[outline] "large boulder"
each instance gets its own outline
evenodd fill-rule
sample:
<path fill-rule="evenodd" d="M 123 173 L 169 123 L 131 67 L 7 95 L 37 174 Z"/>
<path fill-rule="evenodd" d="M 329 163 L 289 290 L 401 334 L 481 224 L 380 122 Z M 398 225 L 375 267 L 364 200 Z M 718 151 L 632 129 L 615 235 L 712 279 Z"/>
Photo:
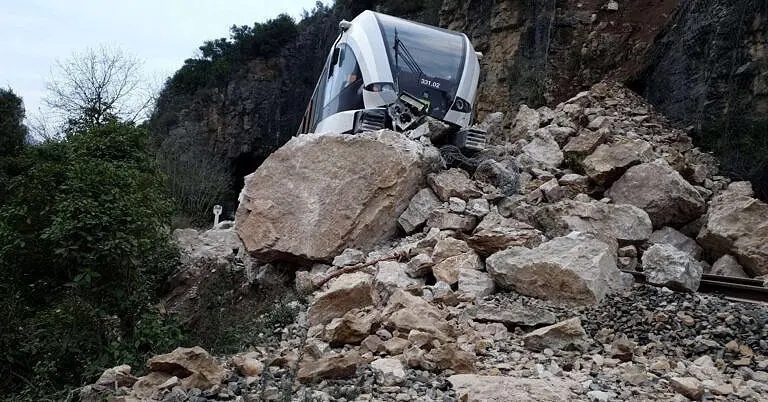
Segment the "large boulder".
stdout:
<path fill-rule="evenodd" d="M 523 343 L 526 348 L 535 351 L 542 351 L 545 349 L 559 350 L 573 348 L 582 349 L 587 345 L 588 339 L 587 335 L 578 317 L 574 317 L 549 326 L 537 329 L 523 336 Z"/>
<path fill-rule="evenodd" d="M 332 355 L 315 360 L 303 359 L 297 374 L 297 379 L 302 382 L 308 382 L 317 381 L 323 379 L 335 379 L 348 377 L 354 375 L 357 371 L 358 366 L 364 363 L 358 352 L 351 351 L 345 354 Z"/>
<path fill-rule="evenodd" d="M 494 305 L 489 303 L 481 303 L 467 311 L 473 320 L 482 323 L 494 322 L 501 323 L 511 330 L 519 326 L 532 327 L 542 325 L 548 325 L 555 324 L 557 321 L 555 314 L 547 310 L 536 306 L 517 303 L 501 306 Z"/>
<path fill-rule="evenodd" d="M 468 402 L 497 402 L 520 401 L 538 401 L 545 402 L 574 400 L 578 397 L 570 390 L 580 385 L 570 378 L 552 377 L 541 379 L 500 376 L 488 376 L 469 374 L 457 374 L 449 377 L 448 379 L 460 400 Z"/>
<path fill-rule="evenodd" d="M 608 185 L 617 179 L 630 167 L 637 164 L 651 161 L 653 157 L 653 151 L 652 146 L 648 142 L 641 140 L 626 140 L 608 145 L 604 144 L 599 146 L 594 152 L 583 160 L 582 164 L 585 174 L 600 185 Z"/>
<path fill-rule="evenodd" d="M 516 116 L 515 117 L 512 128 L 506 138 L 506 142 L 513 142 L 520 139 L 526 138 L 531 133 L 535 132 L 539 127 L 541 119 L 540 115 L 536 110 L 532 109 L 525 105 L 521 105 Z"/>
<path fill-rule="evenodd" d="M 549 237 L 563 236 L 573 231 L 592 233 L 604 239 L 611 238 L 624 242 L 641 242 L 647 240 L 652 232 L 652 225 L 648 214 L 639 208 L 626 204 L 620 205 L 603 203 L 596 201 L 585 202 L 572 200 L 564 200 L 557 203 L 544 206 L 536 212 L 535 217 L 536 221 Z"/>
<path fill-rule="evenodd" d="M 349 311 L 356 308 L 361 309 L 367 306 L 373 305 L 376 298 L 373 283 L 373 279 L 371 275 L 360 271 L 342 275 L 336 278 L 329 283 L 328 288 L 316 294 L 313 301 L 308 310 L 308 321 L 311 326 L 319 324 L 326 324 L 335 318 L 339 318 L 344 316 Z"/>
<path fill-rule="evenodd" d="M 696 291 L 700 283 L 703 271 L 703 266 L 688 253 L 680 250 L 669 244 L 654 244 L 643 254 L 642 261 L 643 271 L 645 272 L 648 283 L 675 289 L 689 291 Z"/>
<path fill-rule="evenodd" d="M 610 131 L 606 129 L 602 129 L 594 131 L 584 129 L 579 135 L 570 139 L 563 149 L 565 155 L 569 160 L 576 161 L 581 161 L 587 156 L 593 153 L 597 148 L 605 139 L 610 133 Z"/>
<path fill-rule="evenodd" d="M 466 269 L 462 268 L 459 272 L 458 279 L 458 290 L 473 295 L 478 298 L 481 298 L 493 294 L 495 290 L 495 283 L 488 273 L 473 269 Z"/>
<path fill-rule="evenodd" d="M 393 330 L 397 330 L 401 333 L 408 333 L 413 330 L 424 332 L 429 334 L 435 338 L 444 341 L 450 339 L 453 334 L 453 330 L 450 324 L 446 320 L 446 315 L 437 308 L 421 298 L 410 294 L 401 289 L 396 289 L 389 299 L 388 304 L 382 312 L 382 316 L 384 320 L 385 326 Z"/>
<path fill-rule="evenodd" d="M 748 276 L 736 258 L 727 254 L 719 258 L 712 266 L 709 274 L 716 275 L 733 277 L 748 278 Z"/>
<path fill-rule="evenodd" d="M 430 188 L 423 188 L 412 197 L 406 210 L 402 213 L 398 219 L 398 223 L 403 230 L 407 233 L 412 233 L 421 227 L 427 220 L 431 212 L 442 205 L 441 201 L 437 197 Z"/>
<path fill-rule="evenodd" d="M 646 211 L 655 227 L 660 227 L 672 224 L 684 224 L 697 218 L 705 212 L 706 206 L 705 201 L 699 192 L 663 159 L 658 159 L 650 163 L 645 163 L 629 168 L 626 172 L 605 194 L 615 202 L 634 205 Z"/>
<path fill-rule="evenodd" d="M 680 250 L 688 253 L 696 259 L 700 258 L 703 249 L 697 244 L 695 240 L 670 227 L 664 227 L 653 232 L 648 241 L 653 244 L 669 244 L 674 246 Z"/>
<path fill-rule="evenodd" d="M 207 389 L 215 385 L 219 385 L 228 375 L 227 371 L 217 364 L 214 358 L 206 351 L 198 346 L 191 348 L 178 348 L 169 353 L 152 357 L 147 363 L 148 370 L 153 373 L 163 373 L 169 377 L 174 376 L 180 379 L 185 389 L 194 388 Z"/>
<path fill-rule="evenodd" d="M 513 247 L 494 254 L 486 259 L 486 266 L 488 271 L 500 287 L 514 290 L 522 294 L 547 299 L 578 304 L 593 304 L 599 302 L 621 282 L 621 274 L 616 265 L 612 247 L 587 234 L 573 232 L 567 236 L 556 238 L 532 249 L 521 247 Z"/>
<path fill-rule="evenodd" d="M 730 254 L 736 257 L 747 273 L 756 276 L 768 274 L 768 204 L 753 198 L 751 186 L 746 182 L 736 182 L 729 185 L 728 189 L 713 198 L 708 213 L 705 224 L 698 235 L 697 240 L 707 251 L 717 254 Z"/>
<path fill-rule="evenodd" d="M 456 168 L 452 168 L 445 171 L 429 174 L 427 180 L 430 186 L 435 193 L 441 200 L 447 202 L 451 197 L 455 197 L 466 200 L 473 198 L 481 197 L 483 193 L 469 176 L 466 171 Z"/>
<path fill-rule="evenodd" d="M 557 168 L 563 161 L 564 155 L 556 141 L 546 132 L 537 131 L 530 142 L 522 148 L 523 152 L 517 159 L 521 166 L 543 168 L 543 169 L 552 168 Z"/>
<path fill-rule="evenodd" d="M 502 217 L 498 212 L 494 211 L 486 215 L 479 225 L 475 229 L 472 236 L 467 239 L 468 244 L 479 253 L 486 256 L 502 250 L 512 246 L 518 246 L 535 247 L 542 243 L 545 239 L 541 232 L 526 223 L 510 218 Z"/>
<path fill-rule="evenodd" d="M 407 139 L 403 134 L 383 130 L 354 136 L 337 134 L 311 134 L 295 137 L 274 153 L 253 173 L 246 177 L 236 217 L 236 228 L 248 251 L 263 259 L 285 258 L 329 261 L 347 247 L 367 249 L 396 233 L 398 218 L 407 207 L 411 198 L 423 185 L 424 177 L 437 163 L 439 155 L 436 149 Z"/>

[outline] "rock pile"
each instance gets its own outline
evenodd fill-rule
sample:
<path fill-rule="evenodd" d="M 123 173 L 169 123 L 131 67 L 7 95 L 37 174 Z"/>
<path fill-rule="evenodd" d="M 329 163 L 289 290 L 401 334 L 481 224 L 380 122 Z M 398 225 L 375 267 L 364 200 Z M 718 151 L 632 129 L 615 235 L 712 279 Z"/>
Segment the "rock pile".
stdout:
<path fill-rule="evenodd" d="M 294 323 L 282 329 L 280 343 L 256 346 L 247 354 L 221 361 L 211 388 L 191 384 L 198 372 L 184 366 L 148 364 L 149 374 L 131 384 L 111 381 L 124 402 L 146 397 L 169 401 L 235 400 L 278 400 L 289 394 L 293 400 L 376 401 L 436 400 L 491 401 L 526 400 L 680 400 L 701 398 L 759 400 L 768 396 L 768 308 L 737 304 L 695 293 L 703 272 L 765 275 L 768 238 L 768 206 L 752 197 L 750 186 L 717 176 L 713 159 L 692 146 L 690 136 L 672 127 L 631 92 L 615 84 L 602 83 L 551 110 L 522 107 L 511 131 L 477 157 L 486 168 L 470 172 L 455 168 L 434 171 L 436 150 L 426 141 L 414 142 L 397 133 L 381 132 L 357 136 L 301 136 L 271 157 L 246 183 L 236 226 L 246 248 L 260 258 L 285 257 L 315 264 L 296 272 L 296 288 L 306 295 L 306 304 Z M 645 271 L 649 282 L 660 286 L 636 285 L 622 269 Z M 164 380 L 147 393 L 134 385 L 151 376 Z M 131 371 L 117 366 L 108 376 L 129 376 Z M 495 117 L 484 124 L 498 133 L 501 119 Z M 498 178 L 515 186 L 498 189 Z"/>

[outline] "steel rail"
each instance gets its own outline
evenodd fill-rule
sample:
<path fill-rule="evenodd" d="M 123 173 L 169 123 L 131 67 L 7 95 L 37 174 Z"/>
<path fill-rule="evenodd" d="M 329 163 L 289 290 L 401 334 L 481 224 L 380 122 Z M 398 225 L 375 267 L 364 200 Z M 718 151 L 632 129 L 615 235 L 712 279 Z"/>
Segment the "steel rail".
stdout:
<path fill-rule="evenodd" d="M 748 278 L 742 278 L 703 274 L 698 291 L 698 292 L 719 294 L 731 299 L 736 299 L 739 301 L 752 301 L 764 303 L 768 303 L 768 288 L 763 286 L 763 282 L 759 280 Z M 635 271 L 622 270 L 622 272 L 632 274 L 638 282 L 646 283 L 646 273 Z"/>

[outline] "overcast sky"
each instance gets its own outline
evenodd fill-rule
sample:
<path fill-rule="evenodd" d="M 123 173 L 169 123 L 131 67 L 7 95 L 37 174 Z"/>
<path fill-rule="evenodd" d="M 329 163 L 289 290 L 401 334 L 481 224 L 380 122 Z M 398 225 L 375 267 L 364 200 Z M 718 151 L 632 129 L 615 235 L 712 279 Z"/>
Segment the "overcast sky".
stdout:
<path fill-rule="evenodd" d="M 312 10 L 316 0 L 47 0 L 0 0 L 0 86 L 13 89 L 15 93 L 23 98 L 28 116 L 36 112 L 41 105 L 41 99 L 45 92 L 45 84 L 57 59 L 64 60 L 74 52 L 101 45 L 116 46 L 144 61 L 144 72 L 158 80 L 169 76 L 182 65 L 185 59 L 192 57 L 205 40 L 228 36 L 229 27 L 233 25 L 251 25 L 255 22 L 262 22 L 283 12 L 293 16 L 298 21 L 303 10 Z"/>

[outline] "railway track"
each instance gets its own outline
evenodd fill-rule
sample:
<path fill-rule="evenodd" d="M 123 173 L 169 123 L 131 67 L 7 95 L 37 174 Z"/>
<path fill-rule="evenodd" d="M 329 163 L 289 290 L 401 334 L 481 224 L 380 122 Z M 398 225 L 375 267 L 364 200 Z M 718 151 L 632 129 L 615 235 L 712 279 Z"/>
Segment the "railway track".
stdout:
<path fill-rule="evenodd" d="M 763 286 L 763 282 L 760 280 L 746 278 L 731 277 L 703 274 L 698 292 L 718 294 L 730 300 L 746 302 L 759 303 L 768 304 L 768 288 Z M 628 271 L 624 270 L 623 272 L 632 274 L 638 282 L 646 283 L 646 277 L 645 273 L 636 271 Z"/>

